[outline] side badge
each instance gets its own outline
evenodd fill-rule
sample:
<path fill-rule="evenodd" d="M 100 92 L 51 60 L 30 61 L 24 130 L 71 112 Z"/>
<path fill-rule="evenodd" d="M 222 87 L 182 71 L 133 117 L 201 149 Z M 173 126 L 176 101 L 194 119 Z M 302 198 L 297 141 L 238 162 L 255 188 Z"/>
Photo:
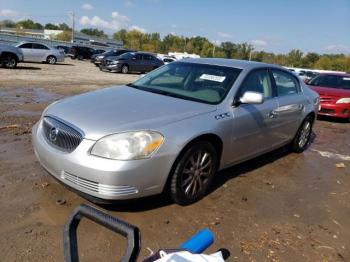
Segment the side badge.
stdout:
<path fill-rule="evenodd" d="M 215 116 L 215 119 L 218 120 L 223 119 L 229 117 L 230 117 L 230 113 L 226 112 L 227 113 L 220 114 Z"/>

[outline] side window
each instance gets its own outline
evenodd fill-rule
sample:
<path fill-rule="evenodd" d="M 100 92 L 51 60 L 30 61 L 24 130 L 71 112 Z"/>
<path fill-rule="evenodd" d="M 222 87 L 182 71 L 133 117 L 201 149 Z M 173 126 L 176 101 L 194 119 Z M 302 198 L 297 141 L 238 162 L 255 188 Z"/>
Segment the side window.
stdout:
<path fill-rule="evenodd" d="M 270 75 L 267 69 L 262 69 L 260 70 L 256 70 L 250 73 L 246 78 L 242 84 L 240 88 L 238 93 L 239 97 L 243 96 L 244 93 L 248 91 L 256 92 L 261 93 L 263 94 L 265 99 L 273 97 L 273 92 L 272 85 L 270 77 Z"/>
<path fill-rule="evenodd" d="M 33 45 L 33 49 L 49 50 L 48 49 L 46 46 L 39 44 L 34 43 Z"/>
<path fill-rule="evenodd" d="M 272 70 L 272 74 L 274 78 L 274 80 L 276 84 L 277 92 L 278 96 L 284 96 L 292 94 L 295 94 L 299 92 L 300 88 L 298 81 L 295 77 L 290 74 L 289 73 L 277 70 Z"/>
<path fill-rule="evenodd" d="M 142 55 L 141 54 L 137 54 L 136 57 L 137 60 L 142 60 Z"/>
<path fill-rule="evenodd" d="M 32 48 L 32 44 L 30 43 L 27 43 L 20 45 L 19 48 L 24 48 L 31 49 Z"/>

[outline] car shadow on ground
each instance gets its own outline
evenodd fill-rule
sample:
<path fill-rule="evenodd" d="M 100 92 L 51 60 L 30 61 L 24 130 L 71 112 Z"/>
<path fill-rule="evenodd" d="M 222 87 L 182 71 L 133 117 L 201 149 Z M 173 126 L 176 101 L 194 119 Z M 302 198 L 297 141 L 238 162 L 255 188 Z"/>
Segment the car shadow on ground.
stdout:
<path fill-rule="evenodd" d="M 52 66 L 76 66 L 74 64 L 64 63 L 57 63 Z"/>
<path fill-rule="evenodd" d="M 291 153 L 290 149 L 286 146 L 285 146 L 255 158 L 233 166 L 218 172 L 216 175 L 212 185 L 208 192 L 207 196 L 211 194 L 221 187 L 229 180 L 233 179 L 237 177 L 244 177 L 248 173 L 264 166 L 272 163 L 286 156 Z M 174 204 L 173 202 L 167 194 L 163 193 L 162 195 L 158 195 L 154 196 L 137 199 L 121 201 L 117 201 L 103 204 L 95 203 L 96 204 L 104 209 L 111 211 L 128 212 L 140 212 L 155 209 Z M 316 139 L 316 134 L 312 133 L 308 147 L 309 148 Z"/>
<path fill-rule="evenodd" d="M 216 176 L 213 182 L 213 184 L 208 194 L 210 194 L 215 191 L 219 188 L 223 186 L 227 181 L 239 176 L 242 177 L 246 176 L 246 174 L 250 172 L 260 168 L 268 164 L 270 164 L 292 153 L 292 152 L 288 145 L 279 148 L 274 150 L 270 152 L 247 161 L 241 163 L 220 171 Z M 306 150 L 315 142 L 317 136 L 313 131 L 308 144 Z"/>
<path fill-rule="evenodd" d="M 317 118 L 318 121 L 327 122 L 337 123 L 341 123 L 346 124 L 350 122 L 350 117 L 349 119 L 345 118 L 339 118 L 328 116 L 318 115 Z"/>
<path fill-rule="evenodd" d="M 19 65 L 15 68 L 11 70 L 42 70 L 42 69 L 38 67 L 26 66 L 21 66 Z"/>

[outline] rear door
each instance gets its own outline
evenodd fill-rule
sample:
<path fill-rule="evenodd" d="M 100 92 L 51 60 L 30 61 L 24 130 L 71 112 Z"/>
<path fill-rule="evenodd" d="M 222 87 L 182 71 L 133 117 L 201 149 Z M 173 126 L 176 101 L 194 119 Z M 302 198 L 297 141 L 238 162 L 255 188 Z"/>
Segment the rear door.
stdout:
<path fill-rule="evenodd" d="M 42 61 L 46 61 L 46 59 L 48 55 L 49 48 L 44 45 L 35 43 L 33 43 L 32 52 L 33 57 L 33 61 L 42 62 Z"/>
<path fill-rule="evenodd" d="M 296 76 L 288 72 L 281 70 L 276 69 L 272 69 L 271 72 L 274 84 L 276 88 L 277 94 L 278 107 L 276 111 L 277 115 L 277 119 L 279 127 L 277 131 L 278 131 L 278 137 L 281 144 L 287 142 L 292 139 L 295 135 L 302 121 L 304 106 L 307 102 L 307 98 L 302 92 L 299 81 Z"/>
<path fill-rule="evenodd" d="M 131 67 L 131 71 L 144 72 L 144 66 L 143 55 L 141 54 L 136 54 L 132 60 Z"/>
<path fill-rule="evenodd" d="M 33 43 L 24 43 L 24 44 L 17 46 L 22 50 L 24 58 L 24 61 L 33 61 L 32 44 Z"/>
<path fill-rule="evenodd" d="M 244 92 L 251 91 L 264 94 L 264 102 L 261 104 L 240 104 L 232 109 L 233 118 L 232 121 L 233 130 L 232 153 L 232 162 L 252 157 L 270 149 L 275 142 L 276 138 L 275 132 L 277 127 L 277 121 L 275 112 L 278 107 L 275 90 L 272 81 L 268 68 L 254 70 L 249 73 L 240 87 L 236 95 L 236 100 L 243 96 Z"/>
<path fill-rule="evenodd" d="M 144 56 L 143 54 L 144 62 L 144 71 L 147 72 L 152 71 L 155 66 L 155 62 L 156 62 L 153 56 L 151 55 L 145 54 Z"/>

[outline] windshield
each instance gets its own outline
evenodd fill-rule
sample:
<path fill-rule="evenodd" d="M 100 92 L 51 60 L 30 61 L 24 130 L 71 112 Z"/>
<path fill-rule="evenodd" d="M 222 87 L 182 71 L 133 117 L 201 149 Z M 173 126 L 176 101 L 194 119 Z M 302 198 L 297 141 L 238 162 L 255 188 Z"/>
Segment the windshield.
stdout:
<path fill-rule="evenodd" d="M 319 75 L 313 79 L 308 83 L 309 85 L 325 87 L 333 88 L 346 89 L 350 89 L 350 76 L 343 75 Z"/>
<path fill-rule="evenodd" d="M 107 51 L 101 54 L 102 55 L 106 56 L 110 56 L 114 54 L 114 51 L 112 50 L 108 50 L 110 51 Z"/>
<path fill-rule="evenodd" d="M 131 86 L 137 88 L 147 91 L 180 98 L 190 100 L 212 104 L 218 104 L 223 100 L 242 70 L 234 68 L 212 65 L 178 62 L 174 62 L 150 73 L 133 83 Z"/>

